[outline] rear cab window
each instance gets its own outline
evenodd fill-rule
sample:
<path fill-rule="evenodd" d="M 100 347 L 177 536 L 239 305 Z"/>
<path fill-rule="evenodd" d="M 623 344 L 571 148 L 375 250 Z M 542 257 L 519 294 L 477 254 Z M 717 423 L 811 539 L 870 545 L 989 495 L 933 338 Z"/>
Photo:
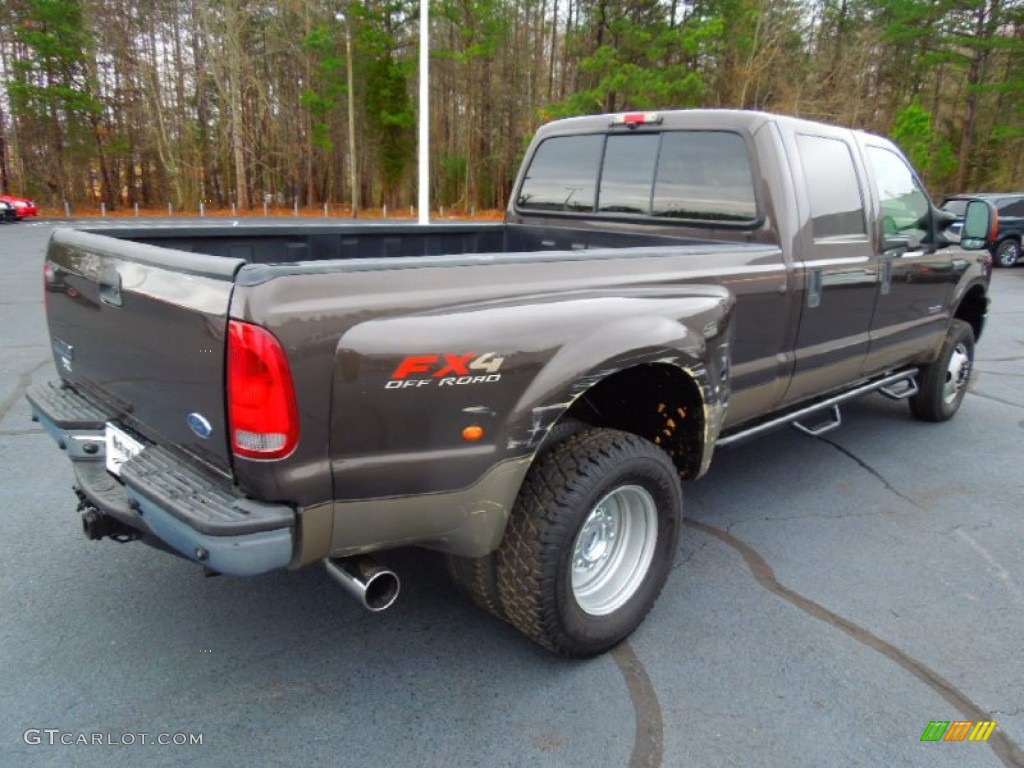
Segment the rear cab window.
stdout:
<path fill-rule="evenodd" d="M 597 181 L 604 141 L 604 135 L 586 135 L 584 136 L 556 137 L 546 140 L 538 147 L 517 199 L 519 207 L 530 210 L 568 212 L 593 212 L 596 197 Z"/>
<path fill-rule="evenodd" d="M 604 133 L 549 137 L 535 151 L 516 197 L 516 207 L 522 211 L 638 217 L 675 220 L 700 224 L 752 226 L 758 224 L 758 211 L 749 154 L 742 136 L 729 131 L 667 130 L 608 134 Z"/>

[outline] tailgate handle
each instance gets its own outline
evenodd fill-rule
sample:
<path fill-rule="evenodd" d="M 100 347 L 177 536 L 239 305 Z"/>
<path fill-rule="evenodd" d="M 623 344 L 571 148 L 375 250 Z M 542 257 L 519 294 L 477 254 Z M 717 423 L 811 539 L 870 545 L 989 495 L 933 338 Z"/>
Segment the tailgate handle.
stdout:
<path fill-rule="evenodd" d="M 99 280 L 99 292 L 101 301 L 109 306 L 119 307 L 123 306 L 122 287 L 122 283 L 120 275 L 115 266 L 109 265 L 102 270 Z"/>

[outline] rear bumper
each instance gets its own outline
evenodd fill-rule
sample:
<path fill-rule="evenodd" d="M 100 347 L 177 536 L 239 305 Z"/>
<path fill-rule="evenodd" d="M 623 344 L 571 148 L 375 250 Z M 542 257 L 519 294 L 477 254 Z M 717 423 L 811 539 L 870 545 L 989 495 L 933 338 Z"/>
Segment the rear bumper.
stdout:
<path fill-rule="evenodd" d="M 103 513 L 144 535 L 155 537 L 175 552 L 214 571 L 236 575 L 251 575 L 286 567 L 292 560 L 296 522 L 295 510 L 284 504 L 268 504 L 245 498 L 218 477 L 197 468 L 163 448 L 151 445 L 122 465 L 119 479 L 105 469 L 105 424 L 111 419 L 103 410 L 58 381 L 34 385 L 26 392 L 35 420 L 41 424 L 73 463 L 78 493 Z"/>

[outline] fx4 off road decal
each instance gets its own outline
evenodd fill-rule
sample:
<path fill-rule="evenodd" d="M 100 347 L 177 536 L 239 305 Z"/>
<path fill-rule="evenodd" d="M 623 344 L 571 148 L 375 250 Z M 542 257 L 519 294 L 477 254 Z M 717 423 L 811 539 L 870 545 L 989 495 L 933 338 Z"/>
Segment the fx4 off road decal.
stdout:
<path fill-rule="evenodd" d="M 500 370 L 505 359 L 494 352 L 487 353 L 414 355 L 407 357 L 400 362 L 385 385 L 385 389 L 398 389 L 434 386 L 442 387 L 494 383 L 501 380 Z"/>

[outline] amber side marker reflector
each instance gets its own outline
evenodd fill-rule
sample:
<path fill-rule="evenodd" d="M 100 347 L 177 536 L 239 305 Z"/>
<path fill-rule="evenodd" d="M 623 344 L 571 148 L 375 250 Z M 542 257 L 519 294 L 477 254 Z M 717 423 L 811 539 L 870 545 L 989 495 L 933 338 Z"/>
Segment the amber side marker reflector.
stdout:
<path fill-rule="evenodd" d="M 462 436 L 465 440 L 470 442 L 480 440 L 484 435 L 484 431 L 482 427 L 476 425 L 472 425 L 463 429 Z"/>

